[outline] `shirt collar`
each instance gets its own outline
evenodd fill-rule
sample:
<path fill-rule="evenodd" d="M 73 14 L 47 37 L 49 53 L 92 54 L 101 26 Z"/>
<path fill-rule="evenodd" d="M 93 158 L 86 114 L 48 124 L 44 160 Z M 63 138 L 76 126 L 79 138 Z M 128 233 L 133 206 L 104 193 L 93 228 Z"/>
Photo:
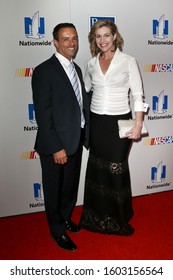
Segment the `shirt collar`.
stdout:
<path fill-rule="evenodd" d="M 72 60 L 70 61 L 62 55 L 60 53 L 56 52 L 55 55 L 59 60 L 59 61 L 67 67 L 68 67 L 71 62 L 74 62 Z"/>
<path fill-rule="evenodd" d="M 114 61 L 116 59 L 117 61 L 117 57 L 118 59 L 120 55 L 121 57 L 121 52 L 119 48 L 117 47 L 116 51 L 115 52 L 112 60 Z M 101 53 L 98 53 L 97 58 L 98 60 Z"/>

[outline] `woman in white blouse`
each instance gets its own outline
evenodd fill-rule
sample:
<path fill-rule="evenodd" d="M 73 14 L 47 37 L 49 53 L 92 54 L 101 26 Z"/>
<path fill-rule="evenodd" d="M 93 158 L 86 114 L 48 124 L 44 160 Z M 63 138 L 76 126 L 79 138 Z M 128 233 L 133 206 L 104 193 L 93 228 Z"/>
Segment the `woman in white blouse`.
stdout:
<path fill-rule="evenodd" d="M 128 55 L 122 52 L 123 43 L 123 39 L 119 33 L 116 25 L 112 22 L 107 20 L 103 21 L 96 21 L 88 35 L 92 57 L 87 63 L 86 71 L 84 79 L 87 91 L 92 92 L 90 112 L 91 110 L 90 125 L 90 148 L 86 175 L 83 210 L 80 222 L 80 226 L 90 231 L 102 233 L 121 235 L 130 235 L 134 233 L 134 228 L 128 223 L 133 215 L 132 199 L 128 161 L 129 152 L 132 141 L 141 138 L 141 132 L 144 108 L 142 83 L 139 71 L 135 58 Z M 119 139 L 118 127 L 117 123 L 118 119 L 128 119 L 132 117 L 130 106 L 130 93 L 134 102 L 133 106 L 135 114 L 136 122 L 135 126 L 127 134 L 127 138 Z"/>

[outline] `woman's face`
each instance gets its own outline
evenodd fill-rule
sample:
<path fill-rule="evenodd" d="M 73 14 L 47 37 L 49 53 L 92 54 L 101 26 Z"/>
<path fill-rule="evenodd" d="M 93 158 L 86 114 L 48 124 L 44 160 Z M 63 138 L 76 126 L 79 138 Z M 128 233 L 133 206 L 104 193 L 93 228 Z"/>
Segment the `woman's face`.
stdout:
<path fill-rule="evenodd" d="M 116 37 L 116 34 L 114 35 L 113 36 L 109 27 L 104 26 L 102 27 L 97 29 L 96 32 L 96 43 L 98 47 L 101 51 L 105 53 L 106 52 L 114 50 L 114 45 L 113 43 Z"/>

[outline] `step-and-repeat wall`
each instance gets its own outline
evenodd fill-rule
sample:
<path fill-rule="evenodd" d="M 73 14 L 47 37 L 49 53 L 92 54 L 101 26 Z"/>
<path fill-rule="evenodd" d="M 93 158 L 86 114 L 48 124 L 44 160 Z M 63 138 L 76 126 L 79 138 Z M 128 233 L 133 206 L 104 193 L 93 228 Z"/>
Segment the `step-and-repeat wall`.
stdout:
<path fill-rule="evenodd" d="M 33 148 L 37 129 L 32 98 L 31 83 L 31 78 L 34 67 L 52 55 L 55 50 L 52 44 L 52 31 L 55 25 L 61 22 L 73 22 L 77 28 L 79 36 L 79 50 L 76 60 L 84 72 L 84 64 L 90 57 L 89 47 L 87 38 L 91 25 L 98 19 L 107 18 L 115 21 L 125 42 L 124 51 L 137 59 L 143 80 L 146 100 L 150 107 L 149 111 L 145 116 L 145 122 L 150 134 L 139 142 L 133 144 L 129 160 L 130 165 L 133 196 L 152 194 L 173 189 L 173 52 L 173 0 L 155 0 L 149 1 L 127 0 L 109 0 L 105 1 L 93 0 L 82 1 L 78 0 L 52 0 L 48 1 L 36 0 L 25 1 L 21 0 L 2 0 L 0 12 L 1 33 L 0 48 L 0 160 L 0 217 L 36 212 L 44 210 L 44 200 L 39 157 Z M 85 173 L 88 151 L 84 150 L 83 155 L 78 204 L 82 205 Z"/>

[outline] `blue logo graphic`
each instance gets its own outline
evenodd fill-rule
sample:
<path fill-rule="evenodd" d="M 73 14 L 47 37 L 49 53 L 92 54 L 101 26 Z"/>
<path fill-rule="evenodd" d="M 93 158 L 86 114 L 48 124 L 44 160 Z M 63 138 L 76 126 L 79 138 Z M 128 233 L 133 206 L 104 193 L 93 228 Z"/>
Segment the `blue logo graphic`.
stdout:
<path fill-rule="evenodd" d="M 163 114 L 167 111 L 168 107 L 168 96 L 164 94 L 164 90 L 162 90 L 158 96 L 153 96 L 152 104 L 152 108 L 153 112 L 159 114 Z"/>
<path fill-rule="evenodd" d="M 151 170 L 151 181 L 154 183 L 159 183 L 164 181 L 166 177 L 166 166 L 162 164 L 164 163 L 162 161 L 156 166 L 158 167 L 152 167 Z"/>
<path fill-rule="evenodd" d="M 164 15 L 162 15 L 159 20 L 153 20 L 153 36 L 156 38 L 160 39 L 164 39 L 168 37 L 168 20 L 164 20 Z"/>
<path fill-rule="evenodd" d="M 28 104 L 28 111 L 29 121 L 33 124 L 37 123 L 36 122 L 35 115 L 34 104 Z"/>
<path fill-rule="evenodd" d="M 39 17 L 39 11 L 37 11 L 33 16 L 32 18 L 26 17 L 24 19 L 25 34 L 27 38 L 38 39 L 43 38 L 45 33 L 45 26 L 44 19 L 43 17 Z"/>
<path fill-rule="evenodd" d="M 115 23 L 116 23 L 116 18 L 113 16 L 101 16 L 103 17 L 97 16 L 90 16 L 89 21 L 89 23 L 90 29 L 96 21 L 101 20 L 110 20 Z"/>
<path fill-rule="evenodd" d="M 35 183 L 33 184 L 34 190 L 34 198 L 38 201 L 43 201 L 44 199 L 42 185 L 39 183 Z"/>

